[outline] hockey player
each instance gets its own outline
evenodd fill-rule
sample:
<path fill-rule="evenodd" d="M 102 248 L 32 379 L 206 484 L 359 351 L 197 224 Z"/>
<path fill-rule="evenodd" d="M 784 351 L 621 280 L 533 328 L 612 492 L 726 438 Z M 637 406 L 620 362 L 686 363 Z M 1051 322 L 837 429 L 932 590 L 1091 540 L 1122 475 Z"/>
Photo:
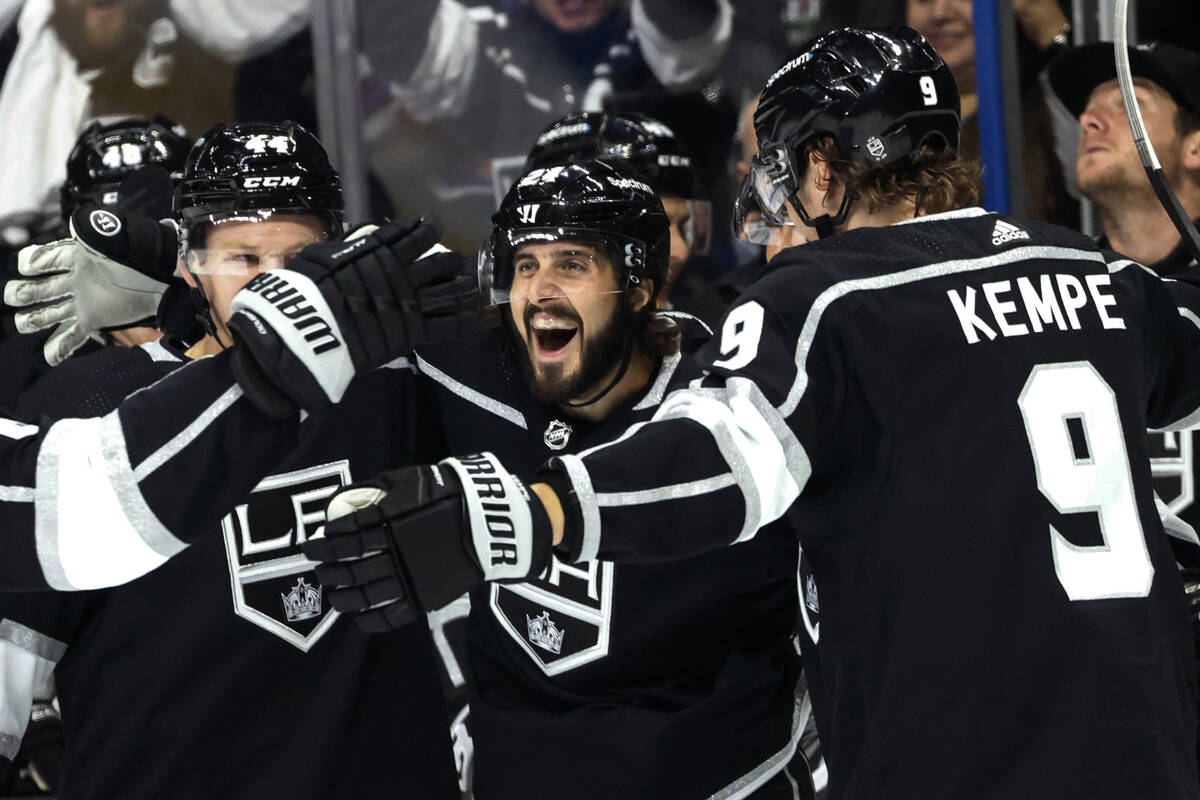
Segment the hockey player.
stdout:
<path fill-rule="evenodd" d="M 784 529 L 739 549 L 671 564 L 621 566 L 589 558 L 577 563 L 550 559 L 548 547 L 519 584 L 483 588 L 471 597 L 470 661 L 476 797 L 499 798 L 568 794 L 578 798 L 647 797 L 794 797 L 796 782 L 808 783 L 804 765 L 791 763 L 808 706 L 792 707 L 799 661 L 788 638 L 794 617 L 795 538 Z M 581 452 L 652 415 L 680 362 L 677 328 L 652 312 L 655 294 L 667 271 L 669 222 L 650 187 L 618 162 L 583 161 L 531 171 L 514 185 L 494 219 L 495 229 L 482 258 L 483 286 L 502 307 L 506 330 L 489 342 L 427 347 L 418 353 L 418 369 L 439 385 L 439 404 L 452 449 L 487 447 L 530 469 L 553 453 Z M 366 620 L 375 630 L 399 626 L 411 617 L 397 605 Z M 353 592 L 349 598 L 330 593 L 335 604 L 363 599 Z M 434 608 L 455 598 L 447 595 L 429 604 Z M 367 598 L 387 585 L 366 588 Z"/>
<path fill-rule="evenodd" d="M 712 214 L 710 198 L 689 152 L 670 127 L 659 121 L 638 113 L 573 112 L 556 121 L 541 132 L 526 160 L 525 171 L 594 158 L 614 158 L 628 163 L 656 192 L 670 221 L 670 244 L 668 270 L 663 287 L 657 294 L 656 302 L 660 308 L 671 308 L 671 294 L 688 259 L 707 254 Z"/>
<path fill-rule="evenodd" d="M 429 630 L 414 625 L 392 637 L 367 637 L 330 607 L 298 545 L 321 528 L 325 499 L 348 480 L 442 450 L 429 407 L 406 370 L 380 370 L 355 383 L 338 407 L 304 422 L 303 444 L 227 514 L 215 535 L 206 536 L 159 570 L 121 588 L 83 593 L 0 594 L 0 656 L 4 661 L 0 716 L 10 726 L 27 712 L 38 673 L 54 668 L 67 740 L 58 796 L 146 798 L 382 795 L 398 778 L 416 797 L 458 797 Z M 303 247 L 341 234 L 341 186 L 318 141 L 297 124 L 250 124 L 214 127 L 191 154 L 175 199 L 175 215 L 182 228 L 180 259 L 210 333 L 192 351 L 207 356 L 234 345 L 228 326 L 233 294 L 258 273 L 278 268 Z M 131 350 L 113 348 L 65 362 L 21 399 L 42 419 L 108 412 L 124 397 L 175 370 L 188 358 L 157 344 Z M 212 442 L 193 458 L 215 466 L 236 458 L 238 442 Z M 14 748 L 23 730 L 6 727 L 0 740 Z"/>
<path fill-rule="evenodd" d="M 720 337 L 698 355 L 704 375 L 669 394 L 651 420 L 581 454 L 553 457 L 529 489 L 490 455 L 403 470 L 334 497 L 325 539 L 308 544 L 353 595 L 356 571 L 398 564 L 390 592 L 375 591 L 370 616 L 424 605 L 463 586 L 535 575 L 546 547 L 567 563 L 600 558 L 622 568 L 757 542 L 772 521 L 784 519 L 798 532 L 820 593 L 819 677 L 812 687 L 834 798 L 1195 798 L 1194 669 L 1182 588 L 1155 510 L 1144 429 L 1187 427 L 1199 408 L 1200 292 L 1189 284 L 1164 281 L 1074 232 L 988 213 L 968 204 L 978 196 L 977 168 L 956 159 L 958 108 L 956 88 L 940 58 L 916 32 L 900 27 L 886 31 L 840 30 L 821 38 L 768 79 L 756 119 L 760 150 L 744 194 L 773 230 L 770 267 L 727 314 Z M 363 549 L 387 552 L 358 562 Z"/>

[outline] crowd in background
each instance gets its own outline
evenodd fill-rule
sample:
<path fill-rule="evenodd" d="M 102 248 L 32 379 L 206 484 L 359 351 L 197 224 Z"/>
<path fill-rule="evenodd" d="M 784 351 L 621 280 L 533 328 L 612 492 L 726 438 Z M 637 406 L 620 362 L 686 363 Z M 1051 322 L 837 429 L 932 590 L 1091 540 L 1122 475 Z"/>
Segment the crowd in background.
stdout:
<path fill-rule="evenodd" d="M 573 111 L 637 112 L 668 126 L 688 151 L 700 178 L 694 192 L 712 203 L 707 248 L 693 248 L 671 294 L 672 304 L 713 322 L 763 261 L 762 248 L 733 239 L 730 223 L 734 198 L 756 148 L 752 118 L 758 91 L 773 71 L 814 36 L 843 25 L 910 25 L 928 38 L 953 72 L 962 100 L 964 154 L 981 154 L 972 0 L 538 0 L 357 0 L 357 14 L 369 217 L 401 218 L 434 212 L 445 222 L 447 243 L 465 252 L 474 252 L 491 228 L 490 216 L 524 166 L 533 141 L 554 121 Z M 79 134 L 95 121 L 162 117 L 163 127 L 193 139 L 218 122 L 298 121 L 321 137 L 310 1 L 303 0 L 0 0 L 0 253 L 6 257 L 26 244 L 63 234 L 68 158 Z M 1079 99 L 1053 65 L 1077 44 L 1071 5 L 1063 0 L 1014 0 L 1023 141 L 1021 164 L 1029 217 L 1078 228 L 1082 199 L 1094 201 L 1113 246 L 1152 265 L 1171 256 L 1121 233 L 1142 223 L 1123 220 L 1111 179 L 1076 172 L 1079 133 L 1113 121 L 1085 108 L 1092 87 Z M 1200 52 L 1200 5 L 1140 0 L 1136 37 L 1177 45 L 1181 86 L 1200 76 L 1187 53 Z M 1200 128 L 1200 90 L 1167 88 L 1184 113 L 1180 137 Z M 1186 208 L 1200 208 L 1200 188 L 1179 178 Z M 1151 208 L 1152 192 L 1138 196 Z"/>

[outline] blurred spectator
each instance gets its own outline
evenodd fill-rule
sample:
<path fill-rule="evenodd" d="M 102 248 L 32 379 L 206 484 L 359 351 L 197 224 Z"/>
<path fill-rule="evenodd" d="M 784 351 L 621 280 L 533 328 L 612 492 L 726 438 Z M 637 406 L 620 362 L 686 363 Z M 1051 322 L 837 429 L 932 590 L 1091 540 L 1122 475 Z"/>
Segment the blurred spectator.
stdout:
<path fill-rule="evenodd" d="M 1074 227 L 1078 225 L 1077 207 L 1067 191 L 1060 165 L 1054 155 L 1054 141 L 1048 113 L 1036 77 L 1070 32 L 1068 21 L 1056 0 L 1016 0 L 1014 8 L 1022 35 L 1019 42 L 1024 168 L 1029 217 Z M 980 152 L 973 4 L 970 0 L 907 0 L 906 22 L 927 38 L 947 63 L 960 90 L 963 121 L 961 151 L 966 158 L 979 158 Z"/>
<path fill-rule="evenodd" d="M 1196 264 L 1157 198 L 1136 151 L 1116 77 L 1113 49 L 1110 43 L 1096 43 L 1069 50 L 1049 65 L 1047 76 L 1050 88 L 1079 123 L 1082 133 L 1077 150 L 1075 169 L 1080 190 L 1094 205 L 1103 228 L 1105 244 L 1166 276 L 1189 272 Z M 1130 49 L 1131 70 L 1144 123 L 1166 177 L 1190 218 L 1200 217 L 1200 54 L 1167 44 L 1149 43 Z"/>
<path fill-rule="evenodd" d="M 0 4 L 0 119 L 6 120 L 0 134 L 0 226 L 19 240 L 21 229 L 40 228 L 42 219 L 53 218 L 55 194 L 63 178 L 63 162 L 86 120 L 100 117 L 165 114 L 192 130 L 202 130 L 232 115 L 235 62 L 268 50 L 307 25 L 309 0 L 257 0 L 252 4 L 222 0 L 11 0 Z"/>
<path fill-rule="evenodd" d="M 1148 179 L 1135 146 L 1116 77 L 1114 50 L 1110 43 L 1097 43 L 1069 50 L 1054 61 L 1047 70 L 1048 85 L 1082 128 L 1075 164 L 1079 188 L 1094 205 L 1103 229 L 1102 244 L 1143 264 L 1162 277 L 1196 276 L 1197 262 L 1160 203 Z M 1200 54 L 1168 44 L 1147 43 L 1128 50 L 1135 91 L 1147 133 L 1168 181 L 1189 219 L 1200 218 Z M 1150 432 L 1149 442 L 1156 495 L 1168 510 L 1193 528 L 1200 526 L 1200 505 L 1197 501 L 1195 453 L 1200 453 L 1200 427 L 1181 432 Z M 1197 615 L 1200 592 L 1200 554 L 1192 544 L 1170 537 L 1177 561 L 1181 564 L 1190 604 L 1196 655 L 1200 661 L 1200 619 Z"/>
<path fill-rule="evenodd" d="M 709 102 L 699 91 L 714 73 L 729 40 L 733 15 L 731 0 L 533 0 L 469 6 L 458 0 L 413 0 L 400 4 L 379 0 L 359 3 L 363 48 L 369 68 L 366 106 L 377 113 L 367 126 L 375 145 L 374 162 L 399 205 L 425 209 L 433 202 L 459 247 L 474 248 L 486 233 L 497 198 L 520 171 L 526 153 L 540 129 L 571 110 L 640 110 L 659 118 L 671 116 L 654 105 L 638 103 L 637 98 L 694 91 L 700 108 Z M 685 126 L 666 118 L 675 129 L 709 135 L 708 125 Z M 707 150 L 688 140 L 692 151 Z"/>

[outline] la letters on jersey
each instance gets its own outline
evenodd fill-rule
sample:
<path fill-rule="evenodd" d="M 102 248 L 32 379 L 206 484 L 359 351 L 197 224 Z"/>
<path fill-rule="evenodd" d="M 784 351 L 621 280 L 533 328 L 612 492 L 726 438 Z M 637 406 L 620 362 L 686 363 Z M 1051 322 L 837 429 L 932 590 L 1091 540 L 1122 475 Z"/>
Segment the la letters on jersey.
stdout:
<path fill-rule="evenodd" d="M 1091 303 L 1103 329 L 1126 329 L 1125 321 L 1109 310 L 1117 304 L 1111 293 L 1111 276 L 1107 273 L 1080 276 L 1059 273 L 1034 276 L 1021 276 L 1016 279 L 982 283 L 979 288 L 951 289 L 946 293 L 968 344 L 980 343 L 982 337 L 993 340 L 1000 336 L 1006 337 L 1021 336 L 1053 329 L 1061 331 L 1082 329 L 1080 311 Z"/>

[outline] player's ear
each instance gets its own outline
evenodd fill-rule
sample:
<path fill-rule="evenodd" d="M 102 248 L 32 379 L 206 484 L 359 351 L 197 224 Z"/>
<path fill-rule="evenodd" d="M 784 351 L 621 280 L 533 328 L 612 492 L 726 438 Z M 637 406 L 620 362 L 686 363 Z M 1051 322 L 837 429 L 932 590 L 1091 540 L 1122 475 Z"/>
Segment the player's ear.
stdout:
<path fill-rule="evenodd" d="M 1184 137 L 1182 151 L 1182 163 L 1185 169 L 1192 171 L 1200 171 L 1200 129 Z"/>
<path fill-rule="evenodd" d="M 842 183 L 827 160 L 819 153 L 815 151 L 809 153 L 806 174 L 806 178 L 819 193 L 824 196 L 822 204 L 824 208 L 834 210 L 840 207 Z"/>
<path fill-rule="evenodd" d="M 627 293 L 629 305 L 630 309 L 634 312 L 640 311 L 650 303 L 654 289 L 654 280 L 643 278 L 640 282 L 632 286 Z"/>

